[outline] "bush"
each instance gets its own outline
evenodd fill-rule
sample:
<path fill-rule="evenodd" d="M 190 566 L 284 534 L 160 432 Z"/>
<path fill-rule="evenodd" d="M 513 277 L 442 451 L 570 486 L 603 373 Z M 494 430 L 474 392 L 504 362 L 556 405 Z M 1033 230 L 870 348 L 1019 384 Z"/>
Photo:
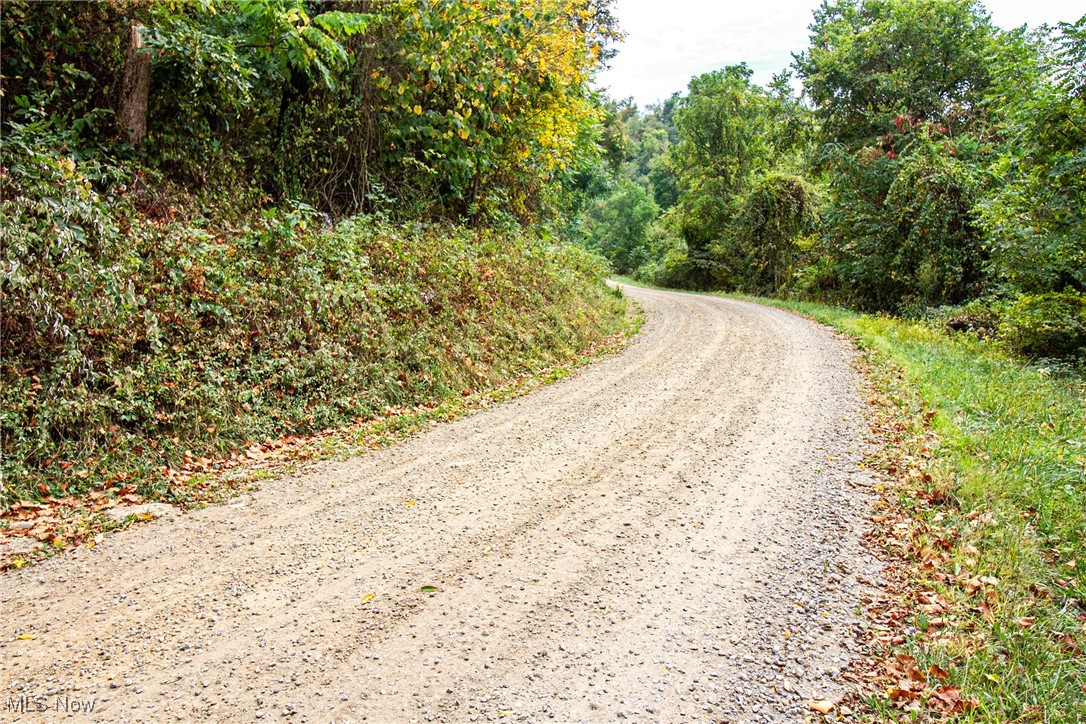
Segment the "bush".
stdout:
<path fill-rule="evenodd" d="M 1062 292 L 1049 292 L 1035 295 L 1022 294 L 1005 309 L 1000 330 L 1002 337 L 1016 350 L 1029 355 L 1043 357 L 1079 357 L 1086 360 L 1086 294 L 1068 289 Z"/>
<path fill-rule="evenodd" d="M 164 469 L 192 456 L 222 453 L 272 436 L 311 433 L 375 415 L 387 405 L 411 405 L 502 383 L 576 354 L 614 329 L 624 304 L 604 287 L 605 264 L 595 256 L 515 230 L 500 232 L 419 223 L 395 226 L 369 217 L 355 217 L 333 226 L 303 204 L 262 210 L 227 225 L 180 206 L 137 208 L 131 179 L 119 171 L 25 144 L 18 159 L 5 143 L 2 214 L 7 237 L 2 258 L 4 356 L 0 362 L 0 427 L 6 508 L 14 499 L 80 491 L 136 478 L 144 495 L 182 495 L 184 491 L 164 490 Z"/>
<path fill-rule="evenodd" d="M 833 155 L 836 173 L 833 182 L 836 196 L 825 212 L 827 235 L 837 249 L 840 279 L 849 301 L 868 311 L 897 311 L 910 304 L 933 306 L 962 303 L 982 290 L 987 253 L 974 213 L 975 200 L 988 180 L 977 165 L 978 149 L 975 141 L 967 137 L 949 138 L 943 127 L 932 124 L 912 126 L 913 120 L 903 119 L 901 136 L 893 136 L 853 154 L 836 151 Z"/>
<path fill-rule="evenodd" d="M 745 196 L 736 222 L 735 237 L 732 247 L 741 255 L 739 286 L 744 291 L 757 294 L 779 292 L 789 283 L 793 266 L 800 251 L 797 240 L 814 230 L 818 221 L 818 211 L 812 187 L 802 178 L 790 174 L 770 173 L 759 179 Z"/>

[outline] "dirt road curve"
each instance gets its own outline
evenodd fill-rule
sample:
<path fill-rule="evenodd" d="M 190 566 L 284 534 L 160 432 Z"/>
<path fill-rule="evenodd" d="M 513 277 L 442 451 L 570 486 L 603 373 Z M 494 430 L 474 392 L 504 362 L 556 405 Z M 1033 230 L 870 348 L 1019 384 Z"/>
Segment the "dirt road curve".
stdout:
<path fill-rule="evenodd" d="M 647 311 L 648 324 L 626 352 L 588 368 L 577 376 L 454 424 L 438 426 L 398 447 L 267 484 L 262 491 L 227 504 L 119 533 L 99 545 L 3 577 L 0 643 L 0 695 L 49 708 L 25 720 L 63 719 L 57 708 L 92 701 L 94 721 L 573 721 L 802 721 L 810 696 L 832 698 L 844 691 L 837 675 L 849 656 L 853 609 L 870 569 L 857 546 L 864 509 L 860 463 L 863 427 L 846 345 L 825 329 L 783 312 L 719 298 L 629 289 Z"/>

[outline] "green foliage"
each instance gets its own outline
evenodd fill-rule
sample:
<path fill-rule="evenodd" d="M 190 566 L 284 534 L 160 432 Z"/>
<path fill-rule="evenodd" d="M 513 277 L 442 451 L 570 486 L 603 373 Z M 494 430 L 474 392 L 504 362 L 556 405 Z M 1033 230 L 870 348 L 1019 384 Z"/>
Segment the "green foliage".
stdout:
<path fill-rule="evenodd" d="M 202 0 L 186 3 L 30 3 L 12 0 L 0 19 L 4 52 L 0 184 L 5 240 L 0 268 L 3 395 L 0 401 L 5 506 L 13 499 L 137 480 L 147 494 L 186 495 L 166 485 L 166 472 L 190 453 L 231 451 L 248 442 L 346 424 L 391 405 L 414 404 L 509 380 L 551 362 L 568 359 L 615 328 L 623 302 L 602 286 L 603 260 L 553 242 L 543 222 L 562 230 L 562 210 L 578 208 L 599 162 L 599 106 L 588 82 L 617 34 L 606 0 L 541 0 L 528 6 L 458 0 L 311 3 L 300 0 Z M 147 53 L 152 61 L 146 137 L 135 149 L 113 119 L 131 52 Z M 479 224 L 471 230 L 451 223 L 466 217 Z"/>
<path fill-rule="evenodd" d="M 376 59 L 370 77 L 379 112 L 379 128 L 399 178 L 384 185 L 410 198 L 435 196 L 450 203 L 452 212 L 469 216 L 510 213 L 523 220 L 540 214 L 552 200 L 543 191 L 595 162 L 598 112 L 587 93 L 589 74 L 611 29 L 583 30 L 579 24 L 587 3 L 560 0 L 524 7 L 491 0 L 480 3 L 451 0 L 426 4 L 402 3 L 393 10 L 394 45 Z"/>
<path fill-rule="evenodd" d="M 2 25 L 5 51 L 3 114 L 20 122 L 53 116 L 62 125 L 100 123 L 85 139 L 106 143 L 110 157 L 136 151 L 144 165 L 202 195 L 227 195 L 244 186 L 249 200 L 305 198 L 332 215 L 395 210 L 399 217 L 474 218 L 493 222 L 556 218 L 577 202 L 577 180 L 596 163 L 599 110 L 588 81 L 618 35 L 607 3 L 594 0 L 545 0 L 523 7 L 493 0 L 321 4 L 321 13 L 302 0 L 203 0 L 191 3 L 135 3 L 118 0 L 94 4 L 24 3 L 17 0 L 6 6 Z M 116 124 L 99 122 L 117 106 L 132 22 L 140 25 L 152 62 L 146 138 L 138 149 L 125 149 Z"/>
<path fill-rule="evenodd" d="M 1000 329 L 1001 334 L 1015 349 L 1032 356 L 1051 357 L 1076 357 L 1086 360 L 1086 294 L 1069 289 L 1063 292 L 1047 292 L 1039 294 L 1020 293 L 1003 311 L 1003 319 Z"/>
<path fill-rule="evenodd" d="M 659 210 L 645 189 L 631 181 L 623 179 L 609 196 L 598 200 L 586 211 L 585 231 L 590 247 L 598 251 L 611 262 L 616 272 L 625 275 L 635 271 L 648 260 L 650 225 L 659 216 Z"/>
<path fill-rule="evenodd" d="M 59 3 L 33 3 L 14 0 L 4 3 L 0 21 L 0 44 L 3 48 L 2 68 L 4 91 L 0 96 L 0 109 L 5 120 L 26 124 L 43 124 L 34 127 L 64 133 L 63 143 L 77 153 L 88 151 L 113 134 L 110 87 L 115 69 L 123 65 L 129 23 L 116 5 L 104 3 L 72 3 L 59 12 Z"/>
<path fill-rule="evenodd" d="M 626 192 L 597 203 L 586 226 L 599 244 L 601 222 L 620 225 L 621 271 L 652 283 L 687 288 L 720 288 L 837 300 L 865 309 L 928 317 L 932 310 L 976 302 L 1002 319 L 1001 334 L 1023 354 L 1076 356 L 1081 346 L 1076 298 L 1086 292 L 1086 20 L 1035 31 L 996 29 L 979 3 L 970 0 L 841 0 L 824 2 L 814 14 L 810 48 L 796 56 L 795 66 L 813 110 L 793 94 L 789 72 L 779 73 L 765 89 L 752 84 L 748 66 L 733 66 L 692 79 L 688 91 L 642 113 L 629 101 L 612 105 L 609 125 L 613 171 L 650 192 L 661 214 L 630 234 L 634 205 Z"/>
<path fill-rule="evenodd" d="M 0 409 L 6 500 L 36 497 L 43 491 L 72 493 L 135 475 L 146 494 L 184 497 L 184 491 L 167 487 L 166 467 L 182 465 L 184 454 L 222 453 L 287 433 L 311 433 L 379 414 L 385 405 L 413 405 L 512 380 L 536 368 L 571 357 L 615 329 L 624 305 L 603 287 L 601 260 L 521 231 L 500 232 L 420 223 L 396 226 L 361 216 L 330 227 L 306 205 L 264 210 L 226 224 L 180 208 L 174 217 L 149 218 L 133 207 L 133 179 L 21 142 L 17 153 L 5 143 L 2 214 L 8 234 L 2 266 L 4 356 L 0 368 L 4 391 Z"/>
<path fill-rule="evenodd" d="M 763 127 L 768 102 L 765 93 L 750 82 L 751 71 L 744 64 L 699 76 L 690 81 L 689 93 L 680 103 L 676 121 L 680 141 L 672 150 L 672 163 L 679 171 L 679 183 L 682 193 L 675 217 L 678 230 L 694 252 L 705 250 L 712 241 L 722 236 L 735 213 L 738 199 L 748 186 L 753 173 L 769 159 L 770 148 Z"/>
<path fill-rule="evenodd" d="M 868 309 L 899 310 L 909 302 L 937 306 L 958 303 L 979 291 L 985 258 L 981 234 L 972 212 L 986 179 L 975 161 L 976 145 L 969 137 L 949 138 L 942 127 L 899 117 L 900 134 L 888 142 L 853 153 L 838 150 L 832 161 L 834 202 L 826 211 L 827 232 L 837 249 L 841 278 L 852 302 Z"/>
<path fill-rule="evenodd" d="M 332 11 L 309 17 L 303 0 L 200 0 L 182 7 L 180 12 L 166 5 L 153 6 L 148 43 L 159 60 L 183 65 L 200 89 L 205 77 L 215 84 L 229 86 L 232 92 L 227 95 L 245 103 L 262 84 L 279 83 L 289 79 L 293 73 L 319 77 L 329 88 L 335 85 L 334 72 L 348 62 L 348 53 L 340 40 L 365 31 L 372 18 L 364 14 Z"/>
<path fill-rule="evenodd" d="M 999 110 L 1004 142 L 994 170 L 1004 181 L 980 205 L 981 218 L 993 244 L 992 265 L 999 292 L 1013 300 L 1005 307 L 1003 332 L 1021 351 L 1036 355 L 1080 354 L 1083 343 L 1081 301 L 1086 291 L 1086 127 L 1081 119 L 1086 118 L 1086 16 L 1073 24 L 1064 24 L 1032 43 L 1019 37 L 999 57 L 1003 81 L 993 91 L 992 105 Z"/>
<path fill-rule="evenodd" d="M 688 96 L 675 95 L 642 114 L 630 100 L 610 105 L 607 125 L 610 145 L 623 161 L 613 168 L 607 197 L 599 199 L 585 215 L 585 230 L 593 246 L 604 250 L 619 271 L 659 285 L 698 289 L 726 286 L 731 288 L 766 289 L 789 278 L 799 238 L 813 230 L 816 197 L 810 184 L 800 178 L 811 130 L 810 114 L 792 93 L 788 74 L 780 74 L 768 91 L 750 83 L 751 70 L 742 64 L 692 79 Z"/>
<path fill-rule="evenodd" d="M 796 67 L 822 123 L 822 138 L 854 147 L 866 143 L 871 136 L 890 132 L 892 119 L 903 115 L 927 121 L 939 121 L 955 132 L 974 120 L 989 80 L 988 54 L 992 27 L 977 0 L 825 0 L 813 16 L 810 49 L 796 56 Z"/>
<path fill-rule="evenodd" d="M 790 280 L 794 265 L 801 251 L 799 240 L 816 230 L 818 222 L 818 204 L 812 186 L 802 178 L 788 174 L 772 173 L 757 180 L 745 197 L 730 239 L 732 252 L 738 256 L 740 269 L 735 286 L 750 293 L 778 292 L 784 289 Z"/>

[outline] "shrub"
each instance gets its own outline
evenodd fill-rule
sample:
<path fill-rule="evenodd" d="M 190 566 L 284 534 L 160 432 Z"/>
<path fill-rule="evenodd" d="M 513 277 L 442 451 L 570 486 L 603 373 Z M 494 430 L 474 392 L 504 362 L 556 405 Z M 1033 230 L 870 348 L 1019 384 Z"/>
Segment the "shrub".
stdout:
<path fill-rule="evenodd" d="M 1028 355 L 1046 357 L 1080 357 L 1086 360 L 1086 294 L 1068 289 L 1062 292 L 1048 292 L 1040 294 L 1022 294 L 1005 308 L 1000 329 L 1001 335 L 1013 348 Z"/>
<path fill-rule="evenodd" d="M 770 173 L 758 180 L 745 197 L 736 224 L 734 246 L 741 256 L 740 286 L 745 291 L 756 293 L 776 292 L 784 288 L 790 279 L 792 267 L 800 250 L 796 243 L 799 238 L 813 230 L 819 218 L 812 187 L 802 178 L 784 173 Z"/>
<path fill-rule="evenodd" d="M 2 259 L 4 356 L 0 362 L 0 427 L 6 508 L 14 499 L 80 491 L 136 478 L 144 495 L 184 495 L 164 488 L 166 466 L 178 466 L 186 457 L 220 453 L 282 434 L 306 434 L 374 415 L 388 405 L 412 405 L 516 379 L 534 369 L 572 356 L 612 331 L 623 305 L 602 284 L 606 265 L 596 257 L 515 229 L 503 232 L 418 223 L 395 226 L 369 217 L 354 217 L 333 226 L 303 204 L 262 210 L 228 225 L 175 205 L 140 211 L 129 178 L 117 170 L 28 145 L 18 157 L 5 146 L 2 213 L 7 236 Z"/>

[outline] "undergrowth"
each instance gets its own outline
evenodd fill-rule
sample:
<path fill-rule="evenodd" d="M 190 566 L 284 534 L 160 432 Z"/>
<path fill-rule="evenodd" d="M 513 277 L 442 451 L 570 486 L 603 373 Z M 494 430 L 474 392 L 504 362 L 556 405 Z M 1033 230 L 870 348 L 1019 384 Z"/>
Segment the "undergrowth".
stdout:
<path fill-rule="evenodd" d="M 625 324 L 625 300 L 602 283 L 606 265 L 584 251 L 520 229 L 502 231 L 417 223 L 395 225 L 374 217 L 352 217 L 336 224 L 303 205 L 288 205 L 223 216 L 190 200 L 158 201 L 141 175 L 28 146 L 5 155 L 2 173 L 4 244 L 0 283 L 3 291 L 0 420 L 3 483 L 0 505 L 111 490 L 150 500 L 182 501 L 169 473 L 203 457 L 214 458 L 286 435 L 307 435 L 379 416 L 385 408 L 424 405 L 498 386 L 578 355 Z"/>

